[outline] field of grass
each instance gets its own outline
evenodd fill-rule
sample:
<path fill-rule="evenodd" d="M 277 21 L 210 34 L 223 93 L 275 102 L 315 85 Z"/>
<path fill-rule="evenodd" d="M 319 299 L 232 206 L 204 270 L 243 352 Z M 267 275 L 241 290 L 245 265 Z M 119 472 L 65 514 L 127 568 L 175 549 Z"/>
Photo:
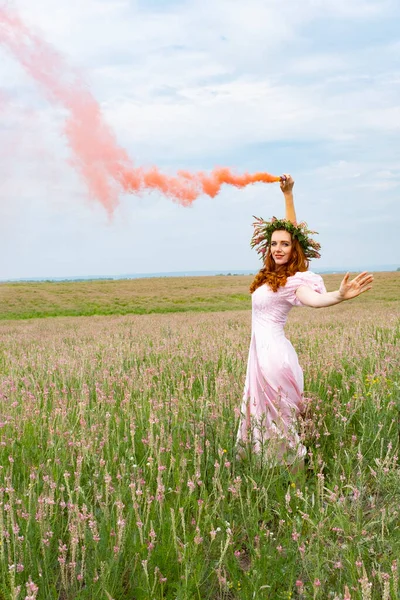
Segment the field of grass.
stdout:
<path fill-rule="evenodd" d="M 168 302 L 181 296 L 185 285 L 189 300 L 244 294 L 250 278 L 233 277 L 211 278 L 207 292 L 200 281 L 167 280 L 99 284 L 35 284 L 41 295 L 25 312 L 23 297 L 35 298 L 28 286 L 2 286 L 9 293 L 0 327 L 0 600 L 223 600 L 397 600 L 400 596 L 400 489 L 399 442 L 400 380 L 399 357 L 400 325 L 399 274 L 377 275 L 374 292 L 327 310 L 292 309 L 287 331 L 303 365 L 310 414 L 299 426 L 308 451 L 308 470 L 294 476 L 283 467 L 271 469 L 251 455 L 239 462 L 234 447 L 250 337 L 250 311 L 74 317 L 51 319 L 3 320 L 14 299 L 13 317 L 31 313 L 34 306 L 45 315 L 57 298 L 59 310 L 87 306 L 105 290 L 102 306 L 115 306 L 115 290 L 126 284 L 126 296 L 152 303 L 154 290 Z M 62 301 L 52 290 L 70 289 Z M 328 288 L 333 289 L 338 280 L 326 277 Z"/>
<path fill-rule="evenodd" d="M 184 312 L 190 311 L 199 312 L 249 309 L 251 302 L 248 290 L 253 276 L 217 276 L 211 277 L 161 278 L 113 281 L 51 282 L 0 284 L 0 319 L 22 319 L 55 316 L 81 316 L 122 314 L 138 314 Z M 389 302 L 398 300 L 400 293 L 400 271 L 390 273 L 377 273 L 374 290 L 371 294 L 362 296 L 358 301 L 370 303 L 377 299 Z M 337 289 L 342 275 L 325 275 L 324 279 L 328 290 Z"/>

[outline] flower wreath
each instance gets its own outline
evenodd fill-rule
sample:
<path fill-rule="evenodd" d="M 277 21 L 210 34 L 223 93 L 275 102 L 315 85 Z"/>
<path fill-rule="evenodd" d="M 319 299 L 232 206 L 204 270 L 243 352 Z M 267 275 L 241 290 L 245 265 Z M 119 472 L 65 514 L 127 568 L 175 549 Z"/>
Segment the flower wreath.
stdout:
<path fill-rule="evenodd" d="M 270 221 L 266 221 L 258 217 L 253 217 L 257 220 L 253 223 L 254 231 L 250 244 L 252 248 L 256 248 L 258 253 L 264 258 L 271 243 L 272 233 L 277 230 L 287 230 L 292 236 L 297 239 L 301 246 L 307 259 L 320 258 L 320 244 L 310 237 L 310 234 L 315 234 L 319 232 L 309 230 L 306 223 L 302 222 L 297 225 L 286 219 L 278 219 L 274 216 Z"/>

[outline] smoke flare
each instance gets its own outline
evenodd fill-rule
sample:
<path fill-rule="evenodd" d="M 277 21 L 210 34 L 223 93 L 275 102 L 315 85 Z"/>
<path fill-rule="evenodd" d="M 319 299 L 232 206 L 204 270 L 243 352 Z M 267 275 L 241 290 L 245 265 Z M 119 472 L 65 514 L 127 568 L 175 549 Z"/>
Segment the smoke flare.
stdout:
<path fill-rule="evenodd" d="M 281 179 L 268 173 L 236 174 L 227 168 L 215 168 L 211 173 L 179 171 L 175 177 L 163 174 L 155 167 L 150 168 L 136 167 L 126 151 L 118 145 L 114 133 L 104 120 L 98 103 L 88 89 L 80 76 L 66 61 L 60 54 L 27 27 L 15 12 L 3 7 L 0 11 L 0 43 L 6 46 L 26 71 L 40 86 L 50 103 L 61 106 L 69 112 L 65 126 L 65 133 L 73 155 L 72 163 L 87 183 L 90 195 L 98 200 L 111 215 L 118 204 L 120 192 L 138 193 L 148 189 L 155 189 L 181 204 L 188 207 L 201 193 L 215 198 L 224 183 L 242 188 L 254 182 L 272 183 Z"/>

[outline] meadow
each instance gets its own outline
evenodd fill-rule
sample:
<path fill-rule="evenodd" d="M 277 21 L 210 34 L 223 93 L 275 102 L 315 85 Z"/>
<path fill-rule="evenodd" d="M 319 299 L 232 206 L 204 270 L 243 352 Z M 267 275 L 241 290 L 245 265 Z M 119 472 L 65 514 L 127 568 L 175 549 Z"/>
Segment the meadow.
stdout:
<path fill-rule="evenodd" d="M 248 291 L 253 276 L 236 276 L 184 277 L 120 280 L 109 280 L 66 282 L 4 283 L 0 284 L 0 319 L 22 319 L 64 316 L 78 316 L 140 314 L 187 312 L 207 312 L 227 310 L 249 310 L 252 305 Z M 360 297 L 359 302 L 394 302 L 399 299 L 400 283 L 400 272 L 375 273 L 375 287 L 373 293 Z M 337 289 L 343 275 L 331 274 L 323 276 L 328 290 Z"/>
<path fill-rule="evenodd" d="M 250 313 L 247 292 L 249 277 L 208 278 L 205 287 L 198 281 L 164 281 L 114 282 L 87 284 L 14 284 L 0 287 L 3 300 L 0 333 L 0 600 L 92 600 L 195 600 L 285 600 L 289 599 L 392 600 L 399 598 L 400 516 L 399 418 L 400 404 L 400 274 L 377 274 L 374 290 L 354 301 L 324 310 L 293 309 L 286 330 L 304 368 L 308 413 L 298 426 L 308 451 L 306 471 L 293 474 L 284 467 L 271 468 L 250 453 L 240 462 L 236 457 L 235 443 L 250 335 Z M 27 300 L 36 296 L 33 290 L 66 289 L 62 310 L 83 310 L 104 289 L 103 306 L 115 307 L 118 286 L 127 286 L 126 299 L 134 288 L 148 310 L 161 302 L 160 289 L 168 307 L 181 296 L 182 287 L 193 285 L 186 293 L 186 302 L 167 314 L 138 314 L 22 319 L 22 315 L 46 316 L 52 307 L 48 296 L 24 305 L 22 287 Z M 232 298 L 231 309 L 210 312 L 226 293 L 244 300 Z M 339 276 L 325 277 L 328 289 L 336 287 Z M 201 298 L 206 311 L 200 312 Z"/>

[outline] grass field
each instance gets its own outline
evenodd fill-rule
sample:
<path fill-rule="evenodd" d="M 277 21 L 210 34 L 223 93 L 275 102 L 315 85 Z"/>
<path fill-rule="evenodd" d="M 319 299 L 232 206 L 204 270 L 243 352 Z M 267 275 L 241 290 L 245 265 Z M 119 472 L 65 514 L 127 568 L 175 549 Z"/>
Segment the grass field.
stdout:
<path fill-rule="evenodd" d="M 226 310 L 220 312 L 49 318 L 20 320 L 23 315 L 46 314 L 51 310 L 86 310 L 93 302 L 116 311 L 116 296 L 146 308 L 172 306 L 186 285 L 187 304 L 179 305 L 179 310 L 201 306 L 201 297 L 207 310 L 234 295 L 245 296 L 250 278 L 235 277 L 72 284 L 32 284 L 0 286 L 6 293 L 0 326 L 0 600 L 16 599 L 63 600 L 187 600 L 285 600 L 289 599 L 348 600 L 395 600 L 399 598 L 400 512 L 399 424 L 400 398 L 399 348 L 400 326 L 399 274 L 377 274 L 374 291 L 352 302 L 321 310 L 293 309 L 286 331 L 297 350 L 305 373 L 306 394 L 310 399 L 310 416 L 299 427 L 308 449 L 308 470 L 293 477 L 284 467 L 269 469 L 252 455 L 238 463 L 234 447 L 250 336 L 250 310 Z M 248 308 L 248 297 L 232 301 L 233 308 Z M 338 278 L 326 277 L 328 289 L 336 288 Z M 19 319 L 5 320 L 6 313 Z"/>
<path fill-rule="evenodd" d="M 22 319 L 55 316 L 87 316 L 96 315 L 165 313 L 194 311 L 198 312 L 249 309 L 251 304 L 249 289 L 252 276 L 216 276 L 211 277 L 160 278 L 113 281 L 102 281 L 23 283 L 0 284 L 0 319 Z M 389 302 L 398 300 L 400 295 L 400 272 L 375 273 L 376 282 L 373 292 L 360 298 L 359 302 L 371 303 L 377 300 Z M 324 279 L 328 290 L 337 289 L 342 275 L 325 275 Z"/>

